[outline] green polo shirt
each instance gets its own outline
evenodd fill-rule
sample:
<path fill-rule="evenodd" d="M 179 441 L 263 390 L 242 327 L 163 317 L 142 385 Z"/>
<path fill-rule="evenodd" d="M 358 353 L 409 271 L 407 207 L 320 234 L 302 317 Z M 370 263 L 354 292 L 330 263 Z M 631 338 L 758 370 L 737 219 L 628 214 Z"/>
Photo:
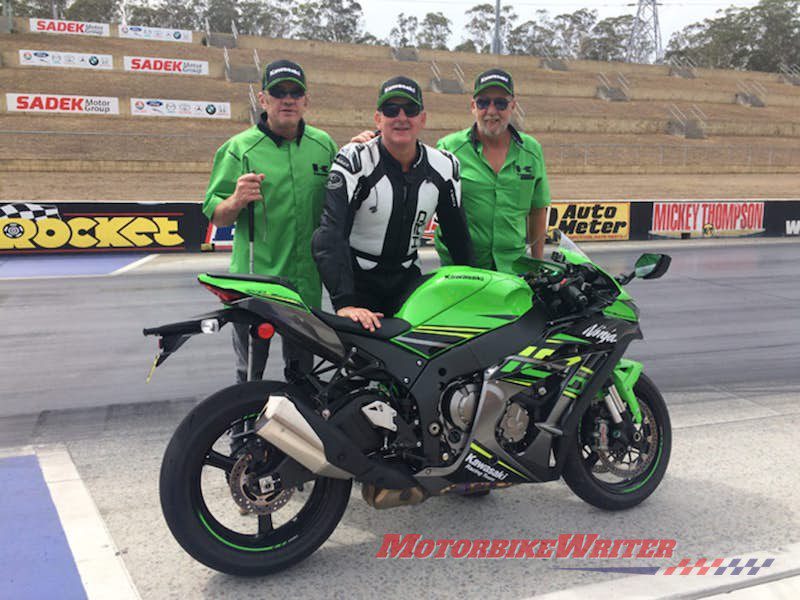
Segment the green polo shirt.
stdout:
<path fill-rule="evenodd" d="M 255 202 L 254 272 L 258 274 L 283 277 L 296 285 L 302 298 L 310 306 L 321 307 L 321 283 L 311 252 L 311 238 L 319 223 L 325 197 L 325 186 L 329 168 L 339 149 L 326 132 L 301 123 L 300 135 L 290 142 L 270 131 L 263 121 L 226 141 L 216 153 L 202 211 L 210 220 L 216 207 L 234 192 L 237 179 L 247 171 L 266 174 L 260 190 L 265 202 Z M 248 210 L 242 210 L 236 220 L 230 268 L 231 273 L 249 273 Z"/>
<path fill-rule="evenodd" d="M 436 147 L 449 151 L 457 157 L 461 167 L 462 201 L 475 252 L 477 267 L 511 273 L 511 264 L 525 252 L 527 218 L 532 209 L 549 206 L 551 198 L 541 146 L 533 137 L 517 131 L 509 125 L 512 139 L 506 159 L 500 171 L 496 173 L 483 155 L 482 146 L 475 134 L 473 127 L 449 135 L 439 140 Z M 437 229 L 435 237 L 435 245 L 443 266 L 453 263 Z"/>

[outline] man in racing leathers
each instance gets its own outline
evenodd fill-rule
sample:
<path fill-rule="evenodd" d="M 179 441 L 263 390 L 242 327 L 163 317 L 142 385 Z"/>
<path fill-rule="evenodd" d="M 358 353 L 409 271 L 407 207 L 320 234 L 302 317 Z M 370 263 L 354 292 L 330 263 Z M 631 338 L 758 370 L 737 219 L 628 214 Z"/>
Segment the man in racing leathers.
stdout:
<path fill-rule="evenodd" d="M 380 326 L 380 317 L 393 315 L 401 305 L 404 297 L 420 276 L 417 253 L 426 224 L 436 212 L 444 240 L 455 264 L 472 265 L 473 251 L 460 199 L 459 163 L 452 155 L 421 143 L 418 137 L 426 122 L 421 90 L 416 82 L 404 77 L 394 77 L 380 87 L 375 123 L 382 134 L 365 144 L 348 144 L 340 150 L 331 168 L 327 183 L 326 201 L 320 225 L 313 237 L 312 252 L 337 315 L 349 318 L 371 331 Z"/>

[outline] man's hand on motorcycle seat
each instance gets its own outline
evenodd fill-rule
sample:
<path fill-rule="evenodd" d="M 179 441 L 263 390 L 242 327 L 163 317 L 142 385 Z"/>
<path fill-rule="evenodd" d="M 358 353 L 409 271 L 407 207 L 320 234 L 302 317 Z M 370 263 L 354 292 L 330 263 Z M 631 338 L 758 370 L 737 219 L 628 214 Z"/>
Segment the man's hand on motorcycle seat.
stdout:
<path fill-rule="evenodd" d="M 349 318 L 355 322 L 360 322 L 363 327 L 373 333 L 376 328 L 381 328 L 380 318 L 384 317 L 384 313 L 370 311 L 369 309 L 351 306 L 341 308 L 336 312 L 337 316 Z"/>

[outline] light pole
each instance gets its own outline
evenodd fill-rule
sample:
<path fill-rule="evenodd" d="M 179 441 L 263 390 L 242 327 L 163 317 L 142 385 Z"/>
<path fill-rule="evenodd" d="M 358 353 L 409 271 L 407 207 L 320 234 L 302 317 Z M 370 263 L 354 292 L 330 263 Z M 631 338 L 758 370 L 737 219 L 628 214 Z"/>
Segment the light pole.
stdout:
<path fill-rule="evenodd" d="M 494 32 L 492 44 L 492 54 L 500 54 L 501 50 L 500 45 L 500 0 L 496 0 L 495 9 L 495 13 Z"/>

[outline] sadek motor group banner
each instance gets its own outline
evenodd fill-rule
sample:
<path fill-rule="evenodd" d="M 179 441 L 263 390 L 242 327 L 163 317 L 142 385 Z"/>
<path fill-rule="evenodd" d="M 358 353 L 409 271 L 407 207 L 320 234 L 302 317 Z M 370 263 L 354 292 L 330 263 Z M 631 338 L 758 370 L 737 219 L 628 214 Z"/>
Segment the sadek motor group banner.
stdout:
<path fill-rule="evenodd" d="M 118 33 L 119 37 L 126 38 L 145 39 L 159 41 L 181 42 L 192 43 L 192 31 L 186 30 L 164 28 L 152 27 L 120 25 L 118 29 Z"/>
<path fill-rule="evenodd" d="M 208 75 L 209 71 L 209 63 L 205 61 L 151 57 L 131 56 L 124 56 L 124 70 L 134 72 L 165 73 L 172 73 L 190 75 Z"/>
<path fill-rule="evenodd" d="M 68 95 L 6 93 L 6 99 L 7 111 L 12 112 L 35 112 L 58 113 L 87 114 L 119 114 L 119 106 L 118 99 L 114 97 L 79 96 Z"/>
<path fill-rule="evenodd" d="M 19 61 L 21 66 L 36 66 L 109 70 L 113 69 L 113 62 L 112 55 L 49 51 L 23 49 L 19 51 Z"/>
<path fill-rule="evenodd" d="M 683 234 L 698 235 L 728 236 L 732 237 L 759 234 L 765 231 L 764 223 L 765 203 L 757 201 L 704 200 L 698 201 L 654 202 L 651 231 L 652 235 L 664 237 L 679 237 Z"/>
<path fill-rule="evenodd" d="M 31 32 L 54 33 L 65 34 L 103 36 L 106 37 L 110 36 L 110 28 L 109 24 L 101 23 L 71 21 L 47 19 L 29 18 L 29 28 Z"/>
<path fill-rule="evenodd" d="M 180 100 L 135 98 L 131 98 L 131 115 L 138 116 L 173 117 L 190 118 L 231 119 L 230 103 L 224 102 L 211 102 Z"/>

